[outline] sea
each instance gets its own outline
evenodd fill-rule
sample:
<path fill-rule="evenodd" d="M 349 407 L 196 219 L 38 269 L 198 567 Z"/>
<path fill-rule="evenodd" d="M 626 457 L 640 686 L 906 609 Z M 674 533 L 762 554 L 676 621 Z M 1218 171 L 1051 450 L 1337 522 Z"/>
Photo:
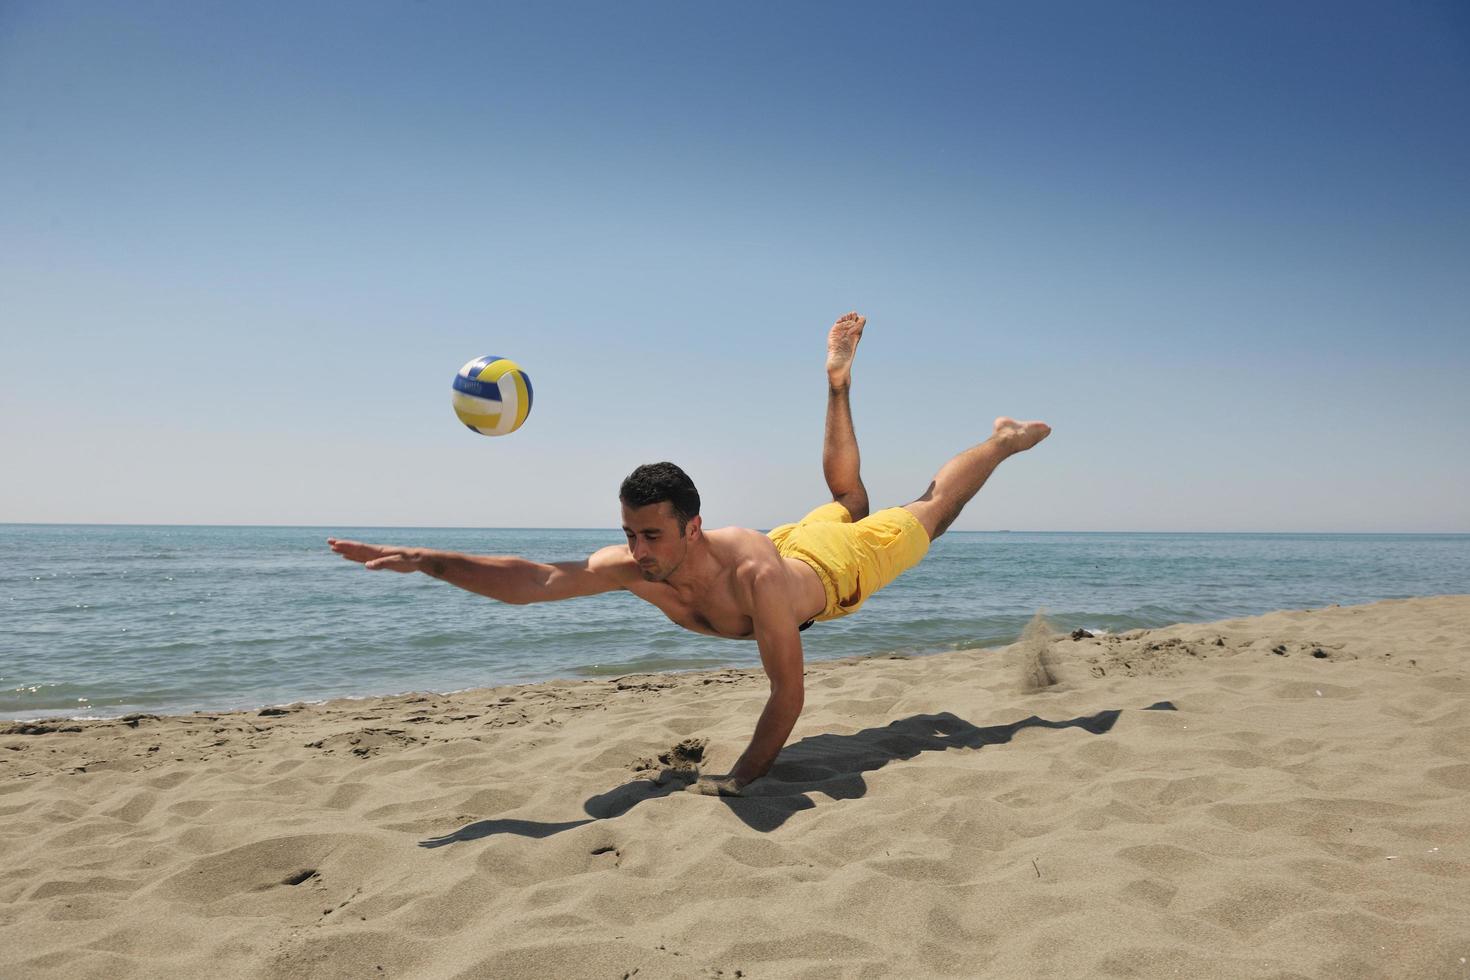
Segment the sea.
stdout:
<path fill-rule="evenodd" d="M 327 536 L 550 561 L 576 559 L 622 539 L 618 530 L 66 525 L 0 525 L 0 720 L 213 712 L 336 698 L 456 690 L 505 684 L 760 664 L 756 644 L 700 636 L 678 629 L 652 607 L 623 592 L 524 606 L 504 605 L 421 575 L 371 572 L 330 552 Z M 801 635 L 808 660 L 928 653 L 1003 645 L 1014 640 L 1039 609 L 1056 629 L 1105 632 L 1422 595 L 1470 593 L 1470 535 L 951 532 L 936 541 L 925 560 L 845 620 L 817 624 Z"/>

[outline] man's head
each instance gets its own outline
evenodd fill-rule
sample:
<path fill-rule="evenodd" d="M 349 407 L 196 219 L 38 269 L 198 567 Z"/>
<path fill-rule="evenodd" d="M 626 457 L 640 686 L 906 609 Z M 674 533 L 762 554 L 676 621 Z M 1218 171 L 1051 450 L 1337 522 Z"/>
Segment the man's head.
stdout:
<path fill-rule="evenodd" d="M 691 541 L 697 541 L 701 535 L 700 500 L 697 489 L 684 471 L 669 461 L 638 466 L 621 484 L 619 495 L 622 506 L 623 527 L 630 551 L 648 581 L 663 581 L 682 564 Z"/>

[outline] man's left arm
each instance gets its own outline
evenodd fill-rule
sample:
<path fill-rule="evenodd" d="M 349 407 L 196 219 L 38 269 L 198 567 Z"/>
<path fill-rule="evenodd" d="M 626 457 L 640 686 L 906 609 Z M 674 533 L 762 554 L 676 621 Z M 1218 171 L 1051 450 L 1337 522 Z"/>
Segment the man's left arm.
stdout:
<path fill-rule="evenodd" d="M 754 632 L 764 669 L 770 682 L 770 694 L 749 745 L 729 774 L 729 780 L 737 790 L 770 770 L 796 723 L 804 705 L 803 656 L 799 625 L 792 607 L 788 578 L 780 565 L 759 565 L 747 577 Z"/>

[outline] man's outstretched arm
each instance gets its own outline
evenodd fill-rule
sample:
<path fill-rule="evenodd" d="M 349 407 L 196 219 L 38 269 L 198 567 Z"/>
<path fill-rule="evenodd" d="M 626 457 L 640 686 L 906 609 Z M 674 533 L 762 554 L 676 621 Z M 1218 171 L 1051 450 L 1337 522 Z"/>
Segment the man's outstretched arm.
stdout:
<path fill-rule="evenodd" d="M 424 548 L 375 545 L 329 537 L 328 543 L 333 551 L 372 570 L 390 570 L 404 573 L 420 572 L 478 594 L 515 605 L 598 594 L 624 587 L 637 573 L 636 564 L 624 546 L 609 546 L 578 562 L 542 563 L 511 556 L 477 556 Z"/>
<path fill-rule="evenodd" d="M 736 792 L 770 770 L 795 725 L 804 705 L 803 656 L 799 625 L 791 604 L 788 579 L 781 568 L 767 566 L 755 571 L 748 580 L 755 638 L 770 685 L 770 693 L 750 743 L 727 777 L 702 780 L 692 788 L 696 791 L 710 794 Z"/>

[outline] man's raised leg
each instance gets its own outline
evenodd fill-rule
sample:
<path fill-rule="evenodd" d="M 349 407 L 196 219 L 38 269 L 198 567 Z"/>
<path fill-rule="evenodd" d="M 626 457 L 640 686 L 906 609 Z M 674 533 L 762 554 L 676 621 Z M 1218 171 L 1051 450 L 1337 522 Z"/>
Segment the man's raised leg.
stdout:
<path fill-rule="evenodd" d="M 1051 430 L 1046 423 L 1038 421 L 1019 422 L 1007 416 L 996 419 L 992 436 L 984 442 L 956 456 L 942 467 L 923 496 L 903 506 L 917 517 L 932 540 L 943 534 L 1000 463 L 1010 456 L 1031 448 L 1048 436 Z"/>
<path fill-rule="evenodd" d="M 822 462 L 826 481 L 835 501 L 844 505 L 855 522 L 866 517 L 869 511 L 868 495 L 860 477 L 860 457 L 852 420 L 849 397 L 852 361 L 865 324 L 865 318 L 853 312 L 840 317 L 830 330 L 828 343 L 827 370 L 829 382 Z"/>

